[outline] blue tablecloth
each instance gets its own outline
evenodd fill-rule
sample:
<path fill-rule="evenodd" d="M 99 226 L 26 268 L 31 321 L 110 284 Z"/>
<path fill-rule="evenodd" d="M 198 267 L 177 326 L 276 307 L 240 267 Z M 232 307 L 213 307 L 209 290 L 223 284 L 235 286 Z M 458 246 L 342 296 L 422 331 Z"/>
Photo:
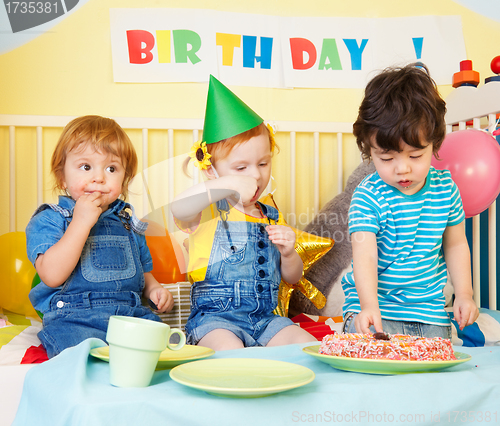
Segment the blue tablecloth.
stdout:
<path fill-rule="evenodd" d="M 262 358 L 296 363 L 312 369 L 316 375 L 314 381 L 302 387 L 266 397 L 237 399 L 211 395 L 182 385 L 169 378 L 169 370 L 156 371 L 151 386 L 139 389 L 114 387 L 109 384 L 109 364 L 88 355 L 93 347 L 101 346 L 105 343 L 96 339 L 90 339 L 77 346 L 67 350 L 51 360 L 32 368 L 26 376 L 22 397 L 14 424 L 15 426 L 72 425 L 98 426 L 125 425 L 180 425 L 184 426 L 205 425 L 249 425 L 352 424 L 356 425 L 417 424 L 422 425 L 479 423 L 483 425 L 500 425 L 500 347 L 466 348 L 457 346 L 455 350 L 472 355 L 472 360 L 438 373 L 429 373 L 385 376 L 346 372 L 337 370 L 302 352 L 303 344 L 269 348 L 252 348 L 218 352 L 212 358 Z"/>

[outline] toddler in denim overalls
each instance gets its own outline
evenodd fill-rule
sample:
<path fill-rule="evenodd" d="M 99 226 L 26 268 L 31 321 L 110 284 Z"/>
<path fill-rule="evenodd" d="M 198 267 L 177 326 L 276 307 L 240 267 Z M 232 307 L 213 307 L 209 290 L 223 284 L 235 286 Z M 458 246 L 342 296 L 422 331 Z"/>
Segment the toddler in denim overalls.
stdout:
<path fill-rule="evenodd" d="M 171 209 L 178 226 L 189 234 L 189 254 L 188 275 L 191 282 L 191 313 L 186 325 L 187 342 L 221 350 L 252 346 L 279 345 L 315 341 L 314 337 L 296 325 L 288 318 L 273 314 L 276 307 L 281 277 L 289 283 L 296 283 L 302 276 L 303 263 L 294 248 L 296 234 L 287 226 L 276 208 L 257 202 L 270 181 L 272 155 L 275 145 L 272 130 L 264 124 L 262 119 L 215 78 L 211 76 L 202 142 L 194 145 L 191 158 L 209 180 L 191 187 L 174 199 Z M 216 117 L 220 111 L 224 111 L 224 117 Z"/>
<path fill-rule="evenodd" d="M 56 179 L 56 188 L 65 190 L 68 195 L 59 197 L 59 204 L 44 204 L 37 209 L 26 228 L 28 258 L 33 262 L 42 281 L 31 290 L 29 297 L 33 305 L 43 316 L 43 328 L 38 335 L 50 358 L 90 337 L 105 339 L 109 317 L 113 315 L 131 316 L 160 321 L 159 317 L 141 303 L 142 294 L 156 303 L 159 313 L 173 308 L 173 296 L 155 280 L 151 273 L 152 261 L 144 235 L 147 225 L 135 217 L 131 206 L 117 197 L 127 195 L 127 185 L 136 172 L 137 162 L 135 151 L 127 135 L 113 120 L 96 116 L 88 116 L 75 119 L 66 126 L 52 157 L 52 171 Z"/>

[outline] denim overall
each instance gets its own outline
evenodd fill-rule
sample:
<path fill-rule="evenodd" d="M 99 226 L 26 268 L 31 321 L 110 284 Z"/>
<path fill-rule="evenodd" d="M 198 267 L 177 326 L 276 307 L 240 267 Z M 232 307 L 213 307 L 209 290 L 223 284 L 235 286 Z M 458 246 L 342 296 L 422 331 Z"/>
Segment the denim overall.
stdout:
<path fill-rule="evenodd" d="M 159 317 L 141 304 L 141 296 L 145 281 L 138 245 L 133 235 L 130 224 L 130 216 L 121 214 L 125 204 L 121 200 L 118 205 L 114 204 L 102 214 L 90 232 L 82 252 L 80 260 L 69 278 L 50 300 L 50 306 L 43 316 L 43 328 L 38 335 L 50 358 L 68 347 L 74 346 L 86 339 L 92 337 L 105 340 L 108 322 L 111 315 L 119 315 L 139 317 L 159 321 Z M 32 291 L 30 297 L 36 306 L 37 290 L 42 294 L 46 285 L 40 283 Z M 61 212 L 61 207 L 52 205 L 44 205 L 53 209 Z M 70 222 L 68 217 L 66 226 Z"/>
<path fill-rule="evenodd" d="M 280 264 L 280 254 L 275 245 L 271 243 L 264 224 L 240 221 L 231 222 L 228 202 L 224 199 L 216 203 L 219 216 L 205 279 L 194 283 L 191 290 L 191 313 L 186 325 L 188 343 L 195 344 L 207 333 L 216 329 L 226 329 L 231 331 L 241 339 L 245 346 L 265 346 L 273 336 L 283 328 L 294 323 L 290 319 L 274 315 L 273 311 L 277 305 L 278 292 L 281 279 Z M 259 203 L 263 213 L 267 217 L 269 222 L 277 223 L 279 216 L 278 209 Z"/>

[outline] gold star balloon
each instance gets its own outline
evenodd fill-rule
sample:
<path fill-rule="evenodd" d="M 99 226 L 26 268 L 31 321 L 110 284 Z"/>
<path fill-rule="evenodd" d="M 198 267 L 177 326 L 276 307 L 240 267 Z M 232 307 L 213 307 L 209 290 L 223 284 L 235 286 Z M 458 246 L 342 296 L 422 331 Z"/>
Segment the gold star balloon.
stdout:
<path fill-rule="evenodd" d="M 330 250 L 334 243 L 332 239 L 321 237 L 291 228 L 296 234 L 296 240 L 295 249 L 304 263 L 302 277 L 296 284 L 291 284 L 281 279 L 279 291 L 277 308 L 273 312 L 281 316 L 288 316 L 288 311 L 290 299 L 293 292 L 296 288 L 301 292 L 313 303 L 316 308 L 320 309 L 324 307 L 326 303 L 326 298 L 313 284 L 304 277 L 311 267 L 323 256 Z M 262 203 L 271 205 L 277 208 L 277 206 L 271 193 L 259 199 Z"/>

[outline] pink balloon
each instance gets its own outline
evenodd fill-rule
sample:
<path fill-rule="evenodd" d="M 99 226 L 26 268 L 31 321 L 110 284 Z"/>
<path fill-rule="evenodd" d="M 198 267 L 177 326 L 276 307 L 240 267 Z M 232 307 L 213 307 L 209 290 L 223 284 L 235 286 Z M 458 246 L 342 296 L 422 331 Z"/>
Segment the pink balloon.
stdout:
<path fill-rule="evenodd" d="M 433 157 L 431 164 L 437 169 L 448 169 L 459 189 L 461 196 L 466 217 L 471 217 L 484 211 L 490 206 L 500 193 L 500 147 L 495 138 L 485 131 L 474 129 L 467 129 L 447 134 L 439 152 L 440 161 Z"/>

